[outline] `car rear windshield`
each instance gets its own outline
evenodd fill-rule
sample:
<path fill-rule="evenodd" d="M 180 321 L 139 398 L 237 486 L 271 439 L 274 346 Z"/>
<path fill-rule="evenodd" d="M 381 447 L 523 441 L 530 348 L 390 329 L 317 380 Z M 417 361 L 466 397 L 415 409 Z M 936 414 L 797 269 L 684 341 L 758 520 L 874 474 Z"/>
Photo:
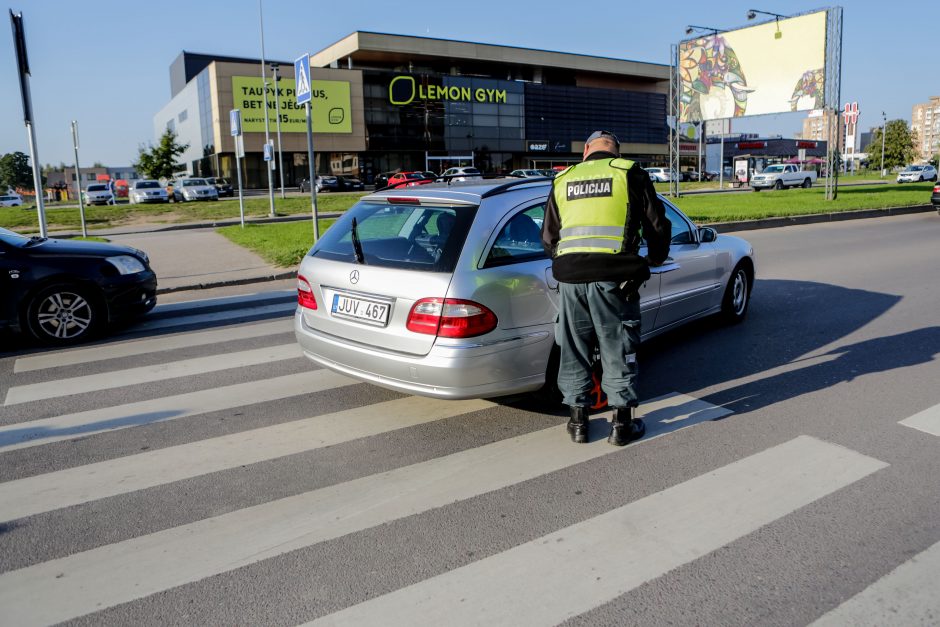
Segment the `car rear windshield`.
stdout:
<path fill-rule="evenodd" d="M 409 204 L 392 204 L 384 202 L 359 202 L 332 225 L 310 251 L 310 256 L 337 261 L 356 262 L 356 252 L 353 244 L 352 219 L 356 218 L 356 230 L 363 256 L 363 263 L 369 265 L 432 272 L 453 272 L 477 208 L 473 206 L 450 207 Z"/>
<path fill-rule="evenodd" d="M 141 181 L 136 184 L 136 189 L 154 189 L 160 187 L 158 182 L 154 181 Z"/>

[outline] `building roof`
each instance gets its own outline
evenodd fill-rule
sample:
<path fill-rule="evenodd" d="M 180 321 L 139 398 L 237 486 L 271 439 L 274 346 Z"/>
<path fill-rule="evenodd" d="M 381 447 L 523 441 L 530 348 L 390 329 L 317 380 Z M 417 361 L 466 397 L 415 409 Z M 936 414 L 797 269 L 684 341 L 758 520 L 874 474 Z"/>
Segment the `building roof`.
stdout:
<path fill-rule="evenodd" d="M 341 65 L 348 56 L 353 59 L 353 65 L 368 65 L 372 62 L 405 64 L 411 61 L 452 59 L 456 60 L 529 66 L 561 68 L 585 72 L 632 76 L 654 80 L 669 80 L 670 69 L 668 65 L 605 57 L 463 41 L 363 31 L 356 31 L 322 50 L 311 55 L 311 67 L 328 67 L 335 62 Z"/>

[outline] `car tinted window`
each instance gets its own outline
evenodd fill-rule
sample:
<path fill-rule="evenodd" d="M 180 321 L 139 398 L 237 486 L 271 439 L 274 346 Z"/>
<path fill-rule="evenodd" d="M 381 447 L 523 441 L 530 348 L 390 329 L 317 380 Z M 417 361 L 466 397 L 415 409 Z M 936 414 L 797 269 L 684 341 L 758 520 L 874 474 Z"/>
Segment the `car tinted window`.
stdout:
<path fill-rule="evenodd" d="M 546 256 L 541 240 L 541 226 L 544 219 L 545 204 L 539 204 L 518 213 L 505 224 L 496 238 L 485 262 L 486 267 L 545 258 Z"/>
<path fill-rule="evenodd" d="M 87 187 L 87 191 L 107 191 L 108 189 L 107 185 L 90 185 Z"/>
<path fill-rule="evenodd" d="M 355 254 L 352 239 L 352 219 L 356 218 L 358 235 L 366 265 L 432 272 L 452 272 L 476 212 L 476 207 L 444 207 L 420 205 L 387 204 L 383 202 L 359 202 L 332 225 L 310 251 L 310 255 L 332 260 L 354 262 Z"/>
<path fill-rule="evenodd" d="M 141 181 L 136 184 L 136 189 L 152 189 L 159 188 L 159 183 L 155 181 Z"/>
<path fill-rule="evenodd" d="M 773 165 L 775 166 L 770 166 L 764 169 L 763 173 L 779 173 L 784 171 L 785 167 L 781 165 Z"/>
<path fill-rule="evenodd" d="M 185 187 L 191 186 L 195 186 L 208 185 L 204 179 L 186 179 L 181 183 Z"/>

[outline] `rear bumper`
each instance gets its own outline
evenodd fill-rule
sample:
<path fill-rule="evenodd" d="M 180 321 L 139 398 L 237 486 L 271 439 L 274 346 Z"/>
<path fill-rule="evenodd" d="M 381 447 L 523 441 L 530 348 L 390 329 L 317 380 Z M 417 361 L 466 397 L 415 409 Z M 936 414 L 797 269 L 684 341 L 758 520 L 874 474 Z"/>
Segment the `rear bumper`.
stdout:
<path fill-rule="evenodd" d="M 305 324 L 301 312 L 295 316 L 295 335 L 305 355 L 314 362 L 340 373 L 399 392 L 452 400 L 499 397 L 538 390 L 544 383 L 546 367 L 554 339 L 551 327 L 527 329 L 498 342 L 461 345 L 443 345 L 439 339 L 425 356 L 394 353 L 353 343 L 312 329 Z"/>

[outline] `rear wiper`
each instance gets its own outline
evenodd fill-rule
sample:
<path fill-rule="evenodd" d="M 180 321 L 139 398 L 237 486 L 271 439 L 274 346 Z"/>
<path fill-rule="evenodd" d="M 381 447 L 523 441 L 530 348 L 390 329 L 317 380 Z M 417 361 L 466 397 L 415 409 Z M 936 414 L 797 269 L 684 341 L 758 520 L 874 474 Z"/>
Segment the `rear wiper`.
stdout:
<path fill-rule="evenodd" d="M 357 218 L 352 218 L 351 237 L 355 256 L 357 263 L 365 264 L 364 255 L 361 243 L 358 236 Z"/>

